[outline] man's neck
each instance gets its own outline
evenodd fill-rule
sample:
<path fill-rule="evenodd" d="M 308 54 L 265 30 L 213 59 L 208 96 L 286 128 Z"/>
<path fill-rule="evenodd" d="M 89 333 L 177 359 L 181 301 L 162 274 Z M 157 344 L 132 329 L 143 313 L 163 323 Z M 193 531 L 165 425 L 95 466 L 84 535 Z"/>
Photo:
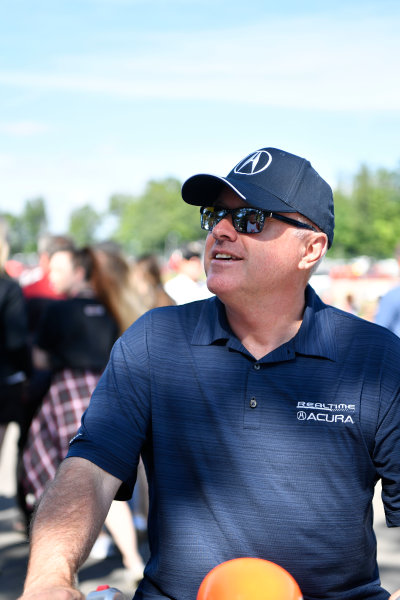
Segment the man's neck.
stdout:
<path fill-rule="evenodd" d="M 294 337 L 300 328 L 304 310 L 305 303 L 304 294 L 283 302 L 281 297 L 278 302 L 272 300 L 264 302 L 262 306 L 251 306 L 251 302 L 244 308 L 235 306 L 231 303 L 225 304 L 227 318 L 232 330 L 247 350 L 258 360 L 274 350 Z"/>

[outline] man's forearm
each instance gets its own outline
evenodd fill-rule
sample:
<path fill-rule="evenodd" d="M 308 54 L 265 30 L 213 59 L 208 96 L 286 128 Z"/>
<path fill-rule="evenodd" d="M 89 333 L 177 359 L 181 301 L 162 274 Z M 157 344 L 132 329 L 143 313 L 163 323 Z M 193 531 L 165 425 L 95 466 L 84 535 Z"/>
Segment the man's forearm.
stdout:
<path fill-rule="evenodd" d="M 86 559 L 105 519 L 111 502 L 120 484 L 118 480 L 84 459 L 72 458 L 64 461 L 55 480 L 46 491 L 35 516 L 31 536 L 31 548 L 28 572 L 25 584 L 25 592 L 60 586 L 73 587 L 75 576 L 79 568 Z"/>

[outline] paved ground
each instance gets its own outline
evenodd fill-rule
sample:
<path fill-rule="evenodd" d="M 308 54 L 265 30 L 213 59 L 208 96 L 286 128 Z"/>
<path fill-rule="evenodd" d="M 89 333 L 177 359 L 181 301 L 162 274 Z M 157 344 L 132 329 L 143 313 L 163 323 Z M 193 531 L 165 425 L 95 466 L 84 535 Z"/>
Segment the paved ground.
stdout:
<path fill-rule="evenodd" d="M 3 448 L 0 465 L 0 600 L 16 600 L 21 593 L 26 570 L 28 554 L 28 545 L 25 535 L 14 530 L 14 525 L 19 516 L 14 500 L 14 486 L 13 475 L 15 467 L 15 450 L 18 431 L 12 424 L 7 433 Z M 89 559 L 83 567 L 79 575 L 80 589 L 86 594 L 96 589 L 99 584 L 106 584 L 119 588 L 126 594 L 127 598 L 131 598 L 135 589 L 131 582 L 126 580 L 126 573 L 123 567 L 120 556 L 118 555 L 102 560 Z M 140 549 L 145 559 L 148 552 L 146 544 L 142 544 Z"/>
<path fill-rule="evenodd" d="M 24 535 L 16 532 L 12 529 L 17 513 L 12 499 L 0 496 L 0 600 L 16 600 L 22 591 L 23 581 L 26 569 L 28 550 L 28 545 Z M 102 561 L 88 560 L 81 572 L 79 577 L 81 590 L 86 594 L 96 589 L 97 585 L 106 583 L 122 590 L 130 599 L 135 588 L 127 581 L 119 555 Z"/>
<path fill-rule="evenodd" d="M 0 600 L 16 600 L 22 590 L 23 581 L 26 569 L 28 546 L 24 535 L 13 530 L 13 525 L 17 516 L 17 512 L 13 499 L 13 485 L 14 453 L 17 430 L 12 427 L 7 433 L 0 466 Z M 378 560 L 380 567 L 382 583 L 391 593 L 400 587 L 400 531 L 396 528 L 388 529 L 385 524 L 379 494 L 377 494 L 375 505 L 375 528 L 378 541 Z M 129 599 L 134 589 L 126 583 L 121 561 L 119 555 L 102 561 L 88 560 L 80 572 L 80 584 L 82 591 L 86 594 L 90 591 L 96 589 L 97 585 L 106 583 L 119 588 L 126 593 Z M 147 552 L 145 545 L 142 549 L 144 556 Z"/>

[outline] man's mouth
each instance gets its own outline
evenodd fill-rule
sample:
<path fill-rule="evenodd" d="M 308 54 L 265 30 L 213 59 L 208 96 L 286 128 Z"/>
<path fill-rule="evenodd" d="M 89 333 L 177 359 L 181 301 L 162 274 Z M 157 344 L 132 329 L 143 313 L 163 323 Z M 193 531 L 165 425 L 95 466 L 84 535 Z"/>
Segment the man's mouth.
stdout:
<path fill-rule="evenodd" d="M 229 254 L 222 253 L 219 253 L 215 254 L 214 258 L 218 260 L 239 260 L 239 259 Z"/>

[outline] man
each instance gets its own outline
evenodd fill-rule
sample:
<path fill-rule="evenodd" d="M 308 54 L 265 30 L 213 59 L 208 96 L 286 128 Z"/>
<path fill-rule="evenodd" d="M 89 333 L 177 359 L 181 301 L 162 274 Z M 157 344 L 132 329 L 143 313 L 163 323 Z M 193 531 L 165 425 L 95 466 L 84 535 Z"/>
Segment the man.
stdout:
<path fill-rule="evenodd" d="M 400 286 L 397 285 L 382 296 L 379 302 L 377 313 L 375 317 L 375 322 L 380 325 L 386 327 L 395 333 L 400 338 Z M 400 244 L 396 249 L 395 256 L 399 269 L 400 274 Z"/>
<path fill-rule="evenodd" d="M 56 292 L 49 279 L 50 265 L 50 261 L 53 254 L 58 251 L 65 250 L 70 250 L 74 248 L 74 242 L 67 236 L 45 234 L 38 239 L 38 255 L 39 257 L 38 266 L 29 273 L 29 277 L 34 278 L 25 283 L 22 281 L 24 295 L 27 300 L 34 299 L 45 299 L 56 300 L 65 298 L 65 296 Z"/>
<path fill-rule="evenodd" d="M 256 556 L 276 562 L 295 576 L 306 599 L 386 600 L 390 594 L 379 586 L 371 504 L 375 483 L 381 477 L 388 526 L 400 526 L 400 426 L 399 380 L 400 341 L 389 331 L 323 304 L 306 283 L 333 240 L 334 219 L 331 189 L 305 159 L 273 148 L 264 148 L 245 158 L 225 178 L 202 174 L 190 178 L 181 189 L 187 203 L 201 206 L 201 226 L 209 232 L 204 253 L 208 286 L 216 298 L 148 312 L 116 344 L 69 454 L 39 507 L 33 532 L 30 564 L 23 600 L 70 599 L 83 598 L 72 586 L 74 574 L 85 558 L 115 495 L 124 499 L 131 494 L 140 452 L 147 471 L 150 498 L 149 533 L 151 555 L 136 600 L 194 599 L 202 578 L 218 563 L 240 556 Z M 250 213 L 256 212 L 261 231 L 246 233 Z"/>
<path fill-rule="evenodd" d="M 68 236 L 44 234 L 38 240 L 39 265 L 29 273 L 29 284 L 22 277 L 22 290 L 25 300 L 28 318 L 28 322 L 30 343 L 33 344 L 41 319 L 46 309 L 57 300 L 66 299 L 65 295 L 56 291 L 52 285 L 49 278 L 51 257 L 54 253 L 64 250 L 73 250 L 75 244 Z M 24 408 L 24 417 L 21 426 L 20 450 L 23 448 L 30 423 L 48 388 L 50 381 L 50 371 L 46 369 L 40 369 L 34 368 L 29 383 L 26 395 L 26 402 Z M 25 510 L 24 503 L 22 499 L 22 509 Z"/>

